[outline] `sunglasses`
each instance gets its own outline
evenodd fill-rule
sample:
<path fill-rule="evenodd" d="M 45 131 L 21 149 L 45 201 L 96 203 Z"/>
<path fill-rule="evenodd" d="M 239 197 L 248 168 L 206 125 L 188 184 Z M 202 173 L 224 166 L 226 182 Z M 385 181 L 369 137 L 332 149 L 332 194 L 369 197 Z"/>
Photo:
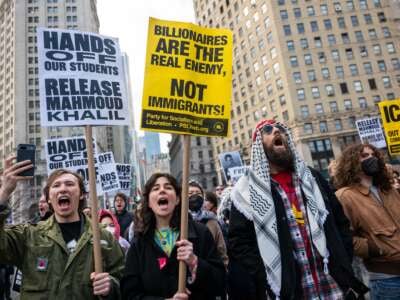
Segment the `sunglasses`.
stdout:
<path fill-rule="evenodd" d="M 271 134 L 274 128 L 277 128 L 280 132 L 280 133 L 284 134 L 286 132 L 285 128 L 281 125 L 277 124 L 267 124 L 262 127 L 261 131 L 267 134 L 267 135 Z"/>

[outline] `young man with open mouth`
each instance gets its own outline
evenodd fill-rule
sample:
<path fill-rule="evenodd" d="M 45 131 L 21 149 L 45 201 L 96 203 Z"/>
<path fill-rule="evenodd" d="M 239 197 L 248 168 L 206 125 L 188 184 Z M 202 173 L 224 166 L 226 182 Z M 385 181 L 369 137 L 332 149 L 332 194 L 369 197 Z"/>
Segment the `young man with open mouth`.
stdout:
<path fill-rule="evenodd" d="M 9 263 L 17 266 L 23 272 L 23 280 L 21 290 L 21 300 L 26 299 L 32 300 L 39 299 L 97 299 L 98 295 L 106 299 L 120 299 L 119 280 L 122 275 L 124 260 L 123 252 L 111 234 L 102 228 L 100 234 L 104 273 L 94 273 L 92 231 L 88 219 L 79 211 L 84 203 L 84 184 L 82 178 L 76 173 L 66 170 L 56 170 L 49 176 L 44 191 L 45 195 L 54 211 L 54 215 L 47 220 L 36 225 L 22 224 L 9 227 L 4 226 L 5 219 L 10 210 L 8 200 L 16 187 L 17 182 L 31 178 L 18 175 L 23 171 L 33 167 L 30 161 L 13 163 L 15 157 L 11 157 L 6 160 L 0 191 L 0 263 Z"/>

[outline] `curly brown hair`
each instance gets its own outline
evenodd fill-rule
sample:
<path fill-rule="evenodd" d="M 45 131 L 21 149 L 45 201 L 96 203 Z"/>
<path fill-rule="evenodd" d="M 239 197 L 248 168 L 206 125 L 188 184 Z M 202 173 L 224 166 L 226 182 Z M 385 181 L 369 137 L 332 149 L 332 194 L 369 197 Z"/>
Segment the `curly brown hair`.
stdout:
<path fill-rule="evenodd" d="M 378 161 L 382 171 L 382 173 L 375 177 L 374 176 L 373 183 L 381 189 L 387 191 L 391 189 L 391 180 L 382 155 L 375 146 L 366 143 L 364 144 L 357 144 L 348 146 L 343 152 L 341 157 L 339 159 L 336 168 L 336 172 L 334 180 L 336 188 L 340 188 L 353 185 L 359 183 L 361 180 L 359 176 L 360 172 L 362 172 L 360 160 L 360 155 L 366 147 L 372 150 L 374 154 L 374 156 L 378 158 Z"/>
<path fill-rule="evenodd" d="M 135 234 L 141 235 L 152 234 L 154 233 L 156 223 L 154 213 L 149 206 L 149 195 L 151 190 L 155 184 L 158 178 L 164 177 L 170 182 L 174 189 L 178 198 L 181 194 L 181 188 L 177 181 L 171 174 L 167 173 L 154 173 L 148 180 L 144 186 L 143 197 L 137 208 L 135 213 L 134 220 Z M 181 210 L 180 205 L 177 205 L 174 210 L 172 217 L 170 221 L 170 227 L 179 231 Z"/>

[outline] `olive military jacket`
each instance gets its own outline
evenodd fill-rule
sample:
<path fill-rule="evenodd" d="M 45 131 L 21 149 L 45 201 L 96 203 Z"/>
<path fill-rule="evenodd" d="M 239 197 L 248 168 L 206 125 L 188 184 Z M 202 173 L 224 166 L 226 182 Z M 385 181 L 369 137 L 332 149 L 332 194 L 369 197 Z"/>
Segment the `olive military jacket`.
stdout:
<path fill-rule="evenodd" d="M 84 217 L 83 231 L 74 251 L 70 255 L 57 222 L 53 216 L 47 220 L 36 225 L 28 224 L 23 224 L 11 226 L 4 226 L 6 216 L 10 211 L 9 207 L 0 206 L 0 263 L 13 264 L 21 270 L 23 275 L 21 291 L 21 300 L 43 300 L 54 299 L 58 300 L 83 299 L 99 299 L 93 295 L 93 289 L 90 275 L 94 270 L 92 231 L 88 217 Z M 124 255 L 118 243 L 109 232 L 101 229 L 100 239 L 101 243 L 103 266 L 103 272 L 108 272 L 113 280 L 110 295 L 104 299 L 120 299 L 119 281 L 122 276 L 124 265 Z"/>

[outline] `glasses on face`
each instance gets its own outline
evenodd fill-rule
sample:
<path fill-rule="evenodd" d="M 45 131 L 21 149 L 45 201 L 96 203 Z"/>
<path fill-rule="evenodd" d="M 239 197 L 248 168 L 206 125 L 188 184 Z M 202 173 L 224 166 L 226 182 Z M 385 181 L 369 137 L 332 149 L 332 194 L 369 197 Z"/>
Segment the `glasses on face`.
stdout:
<path fill-rule="evenodd" d="M 285 128 L 282 126 L 278 124 L 267 124 L 262 127 L 262 132 L 267 134 L 268 135 L 272 133 L 274 128 L 277 128 L 282 134 L 285 133 Z"/>

